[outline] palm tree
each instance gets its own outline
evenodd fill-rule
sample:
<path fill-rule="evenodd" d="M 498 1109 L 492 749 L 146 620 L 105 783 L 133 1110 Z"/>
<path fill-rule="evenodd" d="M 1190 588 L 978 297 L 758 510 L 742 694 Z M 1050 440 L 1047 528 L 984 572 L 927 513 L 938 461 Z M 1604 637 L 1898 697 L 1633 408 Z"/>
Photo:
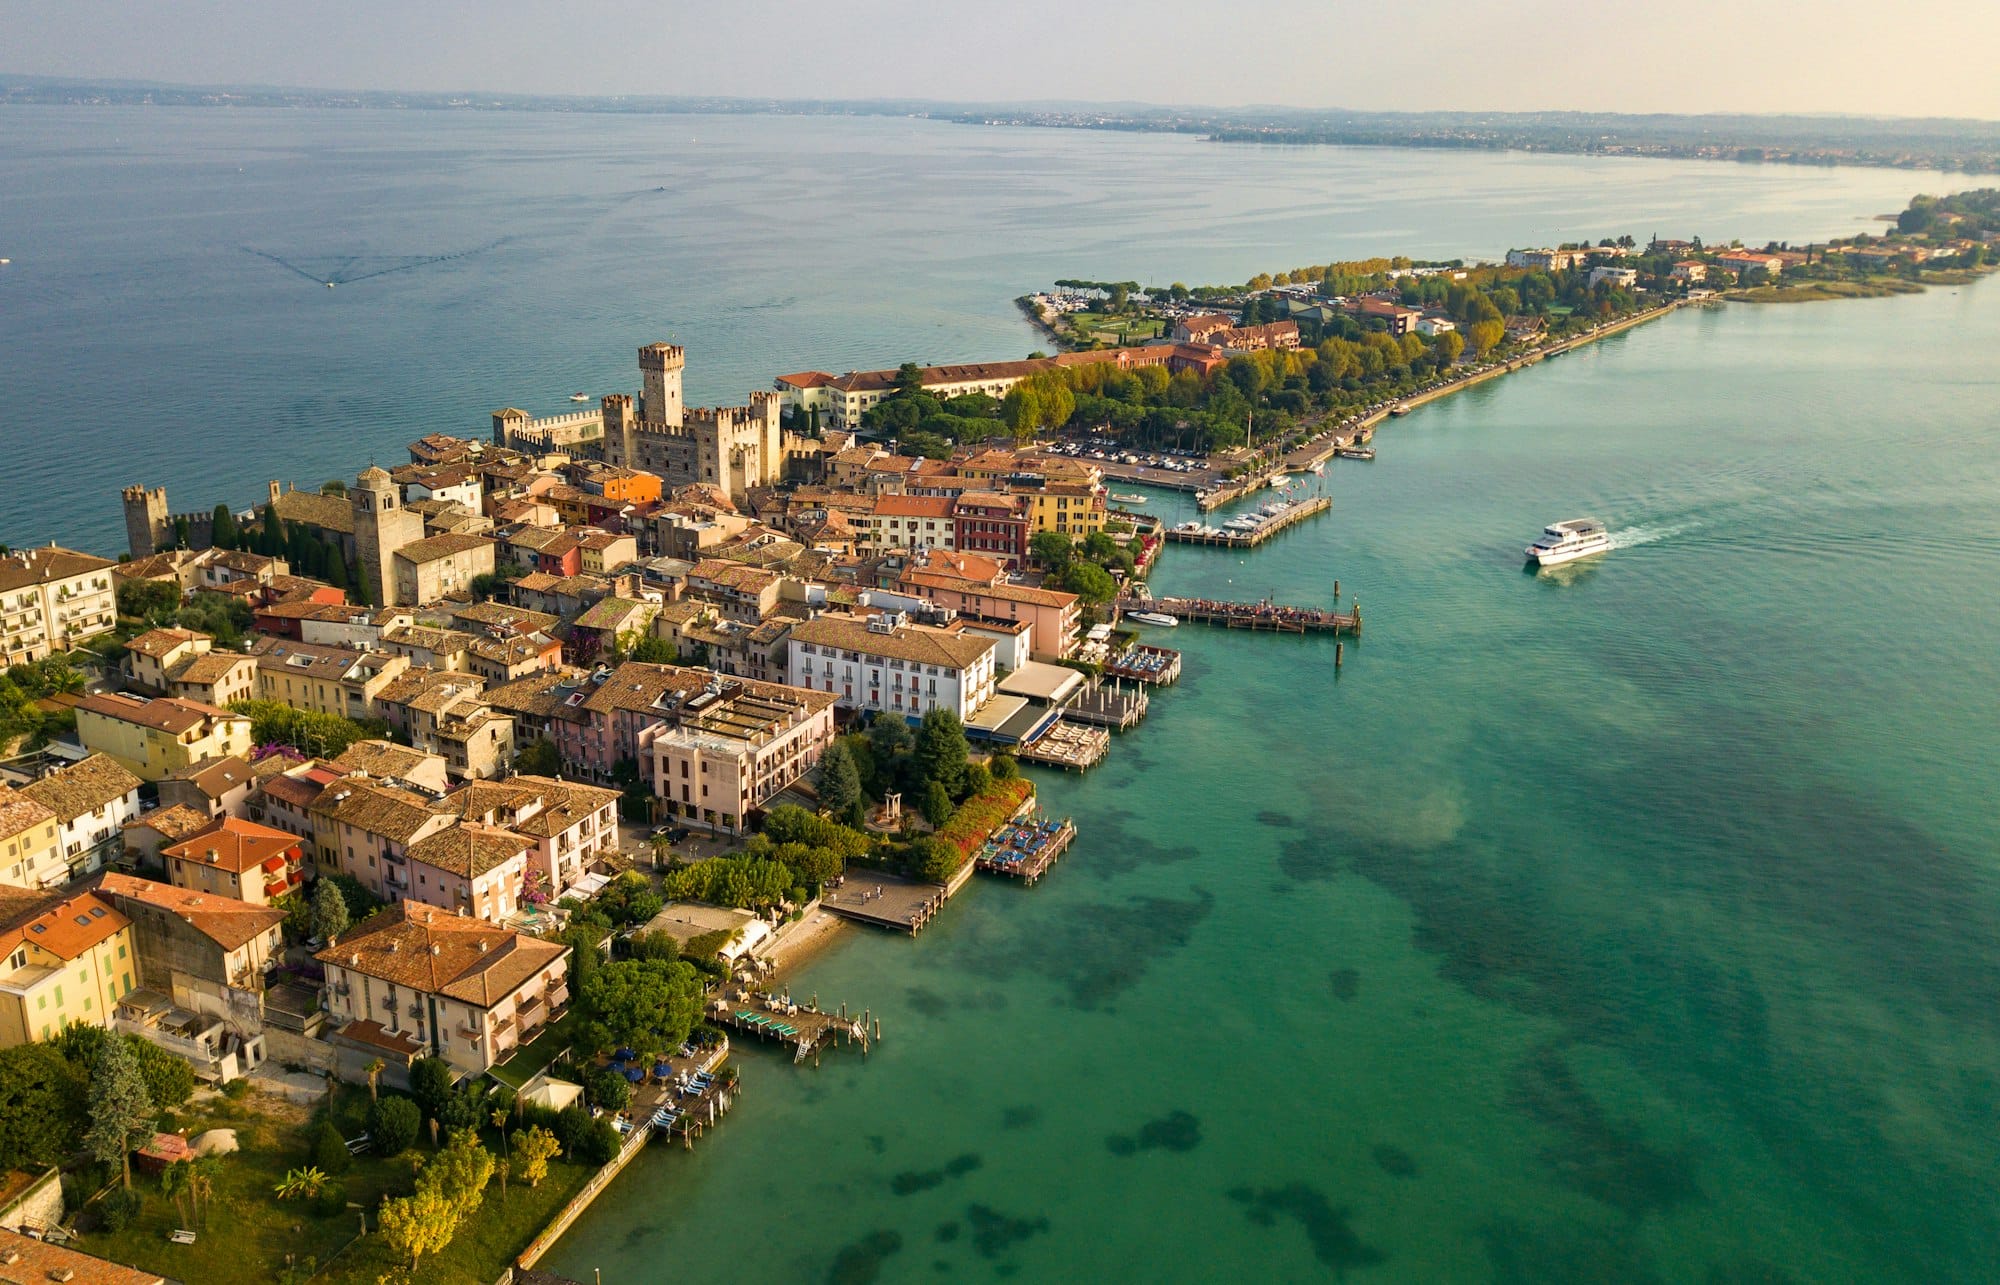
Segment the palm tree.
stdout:
<path fill-rule="evenodd" d="M 221 1164 L 219 1156 L 210 1155 L 198 1157 L 189 1163 L 188 1185 L 194 1218 L 198 1229 L 200 1218 L 200 1202 L 213 1194 L 215 1178 L 220 1174 Z"/>
<path fill-rule="evenodd" d="M 369 1062 L 365 1068 L 371 1095 L 371 1102 L 379 1101 L 378 1087 L 381 1074 L 386 1068 L 385 1062 L 378 1058 Z"/>
<path fill-rule="evenodd" d="M 281 1200 L 317 1197 L 327 1184 L 328 1178 L 325 1172 L 316 1167 L 292 1168 L 281 1181 L 274 1186 L 275 1192 Z"/>
<path fill-rule="evenodd" d="M 505 1127 L 508 1113 L 505 1107 L 492 1111 L 490 1118 L 492 1125 L 499 1131 L 503 1145 L 503 1157 L 509 1153 L 508 1137 Z"/>
<path fill-rule="evenodd" d="M 184 1220 L 189 1218 L 184 1198 L 189 1193 L 189 1180 L 191 1176 L 191 1167 L 188 1163 L 177 1162 L 165 1166 L 160 1175 L 160 1184 L 162 1192 L 170 1197 L 174 1203 L 177 1212 Z"/>
<path fill-rule="evenodd" d="M 648 845 L 652 852 L 654 870 L 658 871 L 663 866 L 663 858 L 671 852 L 671 839 L 665 834 L 653 834 L 647 841 Z"/>

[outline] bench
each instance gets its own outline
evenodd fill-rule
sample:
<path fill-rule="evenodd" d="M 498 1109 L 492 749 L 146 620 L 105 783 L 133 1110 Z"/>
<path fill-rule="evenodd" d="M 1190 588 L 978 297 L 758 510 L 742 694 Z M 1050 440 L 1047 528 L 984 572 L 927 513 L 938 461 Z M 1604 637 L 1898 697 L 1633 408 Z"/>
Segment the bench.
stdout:
<path fill-rule="evenodd" d="M 369 1150 L 372 1146 L 372 1137 L 365 1133 L 356 1138 L 347 1140 L 345 1145 L 350 1155 L 359 1155 Z"/>
<path fill-rule="evenodd" d="M 196 1231 L 185 1229 L 177 1229 L 170 1234 L 169 1239 L 173 1244 L 190 1245 L 196 1243 L 197 1235 Z"/>

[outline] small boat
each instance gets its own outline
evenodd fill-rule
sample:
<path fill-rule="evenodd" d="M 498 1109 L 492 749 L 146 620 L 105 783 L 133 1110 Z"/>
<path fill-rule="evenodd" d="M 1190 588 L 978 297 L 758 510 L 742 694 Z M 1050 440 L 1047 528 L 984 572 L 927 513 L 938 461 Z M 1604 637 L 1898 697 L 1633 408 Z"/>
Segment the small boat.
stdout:
<path fill-rule="evenodd" d="M 1269 480 L 1269 485 L 1273 487 L 1283 487 L 1291 480 L 1289 475 L 1282 473 L 1272 474 Z"/>
<path fill-rule="evenodd" d="M 1223 525 L 1225 529 L 1243 532 L 1254 531 L 1260 524 L 1257 519 L 1249 517 L 1238 517 L 1225 521 Z"/>
<path fill-rule="evenodd" d="M 576 392 L 571 394 L 569 400 L 573 402 L 586 402 L 590 400 L 589 395 L 583 392 Z"/>
<path fill-rule="evenodd" d="M 1549 525 L 1526 551 L 1527 559 L 1543 567 L 1553 566 L 1607 551 L 1613 546 L 1605 524 L 1595 519 L 1583 518 L 1566 520 Z"/>
<path fill-rule="evenodd" d="M 1337 457 L 1345 459 L 1370 460 L 1375 459 L 1375 451 L 1368 447 L 1339 447 L 1334 452 Z"/>
<path fill-rule="evenodd" d="M 1185 534 L 1197 534 L 1203 532 L 1206 528 L 1200 521 L 1190 520 L 1181 523 L 1173 528 L 1174 532 Z"/>
<path fill-rule="evenodd" d="M 1323 460 L 1312 465 L 1310 469 L 1311 473 L 1316 476 L 1323 477 L 1325 473 L 1325 461 Z"/>
<path fill-rule="evenodd" d="M 1400 403 L 1394 405 L 1389 409 L 1388 414 L 1392 417 L 1400 417 L 1408 414 L 1411 408 L 1407 405 Z"/>
<path fill-rule="evenodd" d="M 1148 625 L 1166 628 L 1177 627 L 1180 621 L 1174 616 L 1159 612 L 1144 611 L 1127 613 L 1125 619 Z"/>
<path fill-rule="evenodd" d="M 1142 505 L 1147 503 L 1147 497 L 1139 494 L 1125 494 L 1111 493 L 1108 498 L 1121 503 Z"/>

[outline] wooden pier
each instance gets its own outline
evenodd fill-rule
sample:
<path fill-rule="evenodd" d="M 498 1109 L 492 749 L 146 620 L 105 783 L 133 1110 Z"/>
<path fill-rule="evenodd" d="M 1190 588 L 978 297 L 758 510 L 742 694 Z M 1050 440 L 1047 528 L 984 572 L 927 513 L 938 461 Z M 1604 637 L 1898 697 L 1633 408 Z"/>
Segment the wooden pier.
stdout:
<path fill-rule="evenodd" d="M 1020 879 L 1031 887 L 1054 865 L 1073 843 L 1077 832 L 1073 823 L 1066 818 L 1058 823 L 1028 821 L 1011 823 L 997 832 L 975 854 L 976 869 L 989 873 Z"/>
<path fill-rule="evenodd" d="M 1120 680 L 1153 685 L 1172 685 L 1181 675 L 1181 652 L 1146 644 L 1135 644 L 1107 663 L 1102 670 L 1104 676 Z M 1158 605 L 1154 602 L 1135 600 L 1128 605 L 1136 609 L 1151 609 Z"/>
<path fill-rule="evenodd" d="M 791 1047 L 795 1064 L 817 1058 L 821 1049 L 842 1042 L 859 1045 L 865 1055 L 873 1038 L 879 1038 L 879 1021 L 872 1036 L 866 1019 L 847 1017 L 844 1005 L 838 1014 L 820 1011 L 816 1003 L 798 1004 L 788 996 L 773 996 L 747 988 L 726 988 L 720 997 L 709 1001 L 708 1021 Z"/>
<path fill-rule="evenodd" d="M 1234 531 L 1216 528 L 1192 531 L 1168 527 L 1164 532 L 1164 539 L 1174 542 L 1237 549 L 1253 548 L 1304 519 L 1326 512 L 1333 506 L 1331 499 L 1323 495 L 1296 502 L 1282 514 L 1262 520 L 1254 530 Z"/>
<path fill-rule="evenodd" d="M 1357 635 L 1361 632 L 1361 616 L 1357 606 L 1347 612 L 1282 605 L 1267 600 L 1254 603 L 1237 603 L 1200 599 L 1160 598 L 1152 600 L 1152 606 L 1185 622 L 1209 624 L 1234 629 L 1301 634 L 1317 632 Z"/>

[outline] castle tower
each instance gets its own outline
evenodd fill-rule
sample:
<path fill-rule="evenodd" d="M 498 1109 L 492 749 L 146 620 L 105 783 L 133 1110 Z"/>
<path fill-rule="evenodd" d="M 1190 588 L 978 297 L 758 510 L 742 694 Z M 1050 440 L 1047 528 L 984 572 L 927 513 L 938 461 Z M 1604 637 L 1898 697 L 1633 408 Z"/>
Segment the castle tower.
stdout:
<path fill-rule="evenodd" d="M 679 427 L 683 421 L 683 402 L 682 389 L 685 358 L 682 347 L 661 343 L 655 343 L 637 350 L 642 378 L 642 387 L 639 414 L 644 421 Z"/>
<path fill-rule="evenodd" d="M 387 472 L 375 465 L 359 474 L 356 485 L 349 493 L 358 563 L 356 571 L 368 588 L 372 602 L 380 606 L 415 605 L 399 603 L 393 565 L 394 552 L 424 537 L 423 516 L 402 508 L 398 488 Z"/>
<path fill-rule="evenodd" d="M 631 395 L 611 394 L 601 398 L 601 414 L 603 422 L 602 443 L 605 461 L 619 467 L 637 467 L 637 421 Z"/>
<path fill-rule="evenodd" d="M 150 556 L 172 545 L 172 524 L 165 487 L 149 489 L 135 485 L 124 488 L 122 495 L 129 550 L 134 559 Z"/>
<path fill-rule="evenodd" d="M 515 445 L 515 431 L 526 426 L 530 418 L 525 411 L 515 408 L 506 408 L 492 413 L 492 440 L 497 445 L 510 447 Z"/>

